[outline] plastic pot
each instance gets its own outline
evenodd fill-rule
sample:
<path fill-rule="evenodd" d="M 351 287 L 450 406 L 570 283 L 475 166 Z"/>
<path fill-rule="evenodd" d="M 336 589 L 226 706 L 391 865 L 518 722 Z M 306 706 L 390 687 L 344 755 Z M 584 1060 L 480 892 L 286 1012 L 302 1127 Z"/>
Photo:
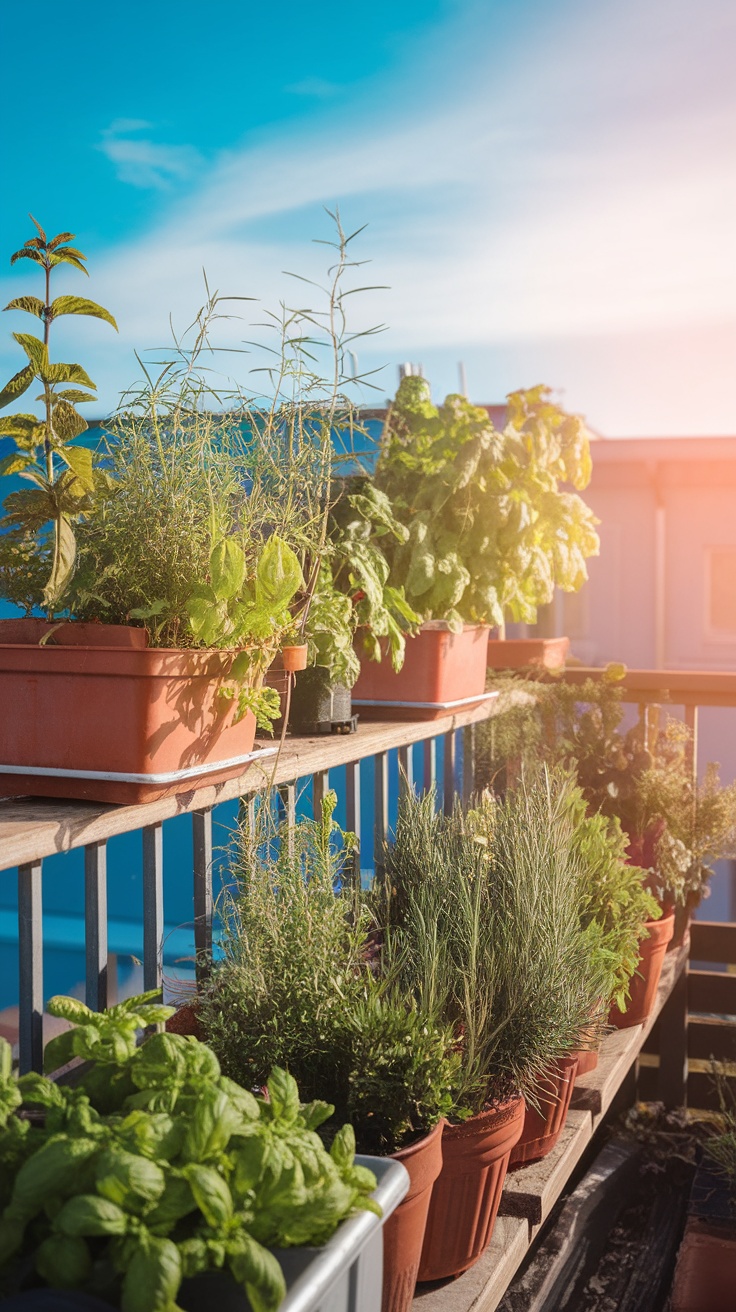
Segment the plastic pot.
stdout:
<path fill-rule="evenodd" d="M 509 1169 L 544 1157 L 554 1148 L 564 1127 L 578 1070 L 578 1057 L 574 1053 L 552 1063 L 539 1083 L 539 1111 L 527 1103 L 521 1137 L 511 1153 Z"/>
<path fill-rule="evenodd" d="M 706 1222 L 689 1218 L 678 1254 L 670 1302 L 671 1312 L 732 1312 L 736 1301 L 736 1228 L 713 1226 Z"/>
<path fill-rule="evenodd" d="M 591 1072 L 597 1068 L 599 1056 L 599 1048 L 593 1049 L 577 1050 L 570 1055 L 577 1058 L 578 1064 L 575 1079 Z"/>
<path fill-rule="evenodd" d="M 393 671 L 386 643 L 382 643 L 382 661 L 361 660 L 361 672 L 353 691 L 353 703 L 364 718 L 436 719 L 455 710 L 466 709 L 483 699 L 485 692 L 488 626 L 465 624 L 460 632 L 453 633 L 444 622 L 432 621 L 423 625 L 418 634 L 407 639 L 404 665 L 399 672 Z"/>
<path fill-rule="evenodd" d="M 674 911 L 658 920 L 644 923 L 649 936 L 640 943 L 640 954 L 637 970 L 630 982 L 630 995 L 626 1010 L 622 1012 L 615 1003 L 609 1014 L 609 1023 L 619 1029 L 631 1027 L 643 1023 L 650 1014 L 656 998 L 663 961 L 674 930 Z"/>
<path fill-rule="evenodd" d="M 241 775 L 253 758 L 255 719 L 250 711 L 236 723 L 234 702 L 219 694 L 227 682 L 237 651 L 160 649 L 105 645 L 105 626 L 89 625 L 95 645 L 0 645 L 0 794 L 11 796 L 27 794 L 133 804 L 155 799 Z"/>
<path fill-rule="evenodd" d="M 377 1187 L 372 1196 L 384 1210 L 382 1219 L 369 1212 L 360 1212 L 342 1223 L 323 1248 L 305 1247 L 272 1250 L 284 1272 L 288 1290 L 278 1312 L 375 1312 L 379 1305 L 382 1276 L 383 1228 L 408 1189 L 408 1176 L 400 1164 L 390 1159 L 358 1156 L 355 1162 L 371 1169 L 377 1177 Z M 224 1273 L 214 1271 L 183 1281 L 176 1303 L 186 1312 L 251 1312 L 251 1305 L 243 1289 Z"/>
<path fill-rule="evenodd" d="M 408 1312 L 414 1294 L 433 1187 L 442 1167 L 442 1146 L 444 1121 L 440 1121 L 430 1133 L 417 1142 L 393 1155 L 394 1160 L 401 1162 L 408 1172 L 410 1181 L 408 1193 L 384 1226 L 384 1254 L 382 1312 Z"/>
<path fill-rule="evenodd" d="M 489 668 L 498 669 L 520 669 L 528 667 L 551 669 L 559 669 L 564 667 L 571 643 L 568 637 L 553 638 L 507 639 L 490 638 L 488 644 L 487 663 Z"/>
<path fill-rule="evenodd" d="M 307 644 L 281 647 L 281 658 L 283 670 L 287 672 L 294 673 L 306 669 L 307 663 L 308 648 Z"/>
<path fill-rule="evenodd" d="M 45 646 L 65 646 L 120 647 L 141 649 L 148 647 L 148 633 L 145 628 L 123 625 L 109 625 L 100 623 L 71 621 L 51 622 L 35 616 L 0 620 L 0 644 L 37 646 L 46 638 Z"/>
<path fill-rule="evenodd" d="M 433 1281 L 457 1275 L 471 1267 L 480 1257 L 490 1241 L 497 1213 L 510 1155 L 522 1132 L 525 1108 L 524 1100 L 520 1097 L 498 1105 L 475 1116 L 461 1125 L 445 1126 L 443 1134 L 443 1165 L 432 1192 L 418 1277 L 418 1281 Z"/>

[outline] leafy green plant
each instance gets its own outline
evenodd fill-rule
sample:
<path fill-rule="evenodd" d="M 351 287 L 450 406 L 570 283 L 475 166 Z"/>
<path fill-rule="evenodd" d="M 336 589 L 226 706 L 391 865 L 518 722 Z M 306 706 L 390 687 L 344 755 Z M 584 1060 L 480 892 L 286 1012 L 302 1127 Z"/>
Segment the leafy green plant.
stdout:
<path fill-rule="evenodd" d="M 361 671 L 355 636 L 363 650 L 372 659 L 381 660 L 384 644 L 394 669 L 399 670 L 403 663 L 407 636 L 417 631 L 419 618 L 407 603 L 402 589 L 389 583 L 389 566 L 381 543 L 384 538 L 406 541 L 407 530 L 397 521 L 387 497 L 362 475 L 343 481 L 341 491 L 331 511 L 326 552 L 318 574 L 306 628 L 311 663 L 329 670 L 329 682 L 352 687 Z"/>
<path fill-rule="evenodd" d="M 424 618 L 487 623 L 503 626 L 506 618 L 534 623 L 538 607 L 551 601 L 555 587 L 575 592 L 587 578 L 585 559 L 599 550 L 594 517 L 578 494 L 590 480 L 589 435 L 581 418 L 567 414 L 551 402 L 549 389 L 538 387 L 509 395 L 506 428 L 499 434 L 485 411 L 458 395 L 448 396 L 440 409 L 432 405 L 428 383 L 415 376 L 403 379 L 385 425 L 375 484 L 390 497 L 398 519 L 410 530 L 405 542 L 388 544 L 392 583 L 404 585 L 408 604 Z"/>
<path fill-rule="evenodd" d="M 197 1018 L 228 1074 L 246 1085 L 259 1084 L 273 1061 L 289 1069 L 309 1096 L 328 1099 L 336 1108 L 336 1120 L 352 1124 L 361 1152 L 393 1152 L 425 1133 L 450 1109 L 452 1085 L 459 1062 L 450 1028 L 400 994 L 393 982 L 376 978 L 369 937 L 370 915 L 364 896 L 349 878 L 350 845 L 332 819 L 336 795 L 327 795 L 320 822 L 302 821 L 290 830 L 242 835 L 236 872 L 238 890 L 227 901 L 223 944 L 225 958 L 197 1000 Z"/>
<path fill-rule="evenodd" d="M 480 787 L 492 782 L 509 758 L 517 762 L 561 762 L 574 771 L 590 811 L 619 820 L 630 848 L 629 857 L 647 870 L 648 884 L 661 902 L 694 907 L 705 894 L 715 861 L 736 853 L 736 785 L 722 786 L 716 764 L 708 765 L 701 780 L 695 781 L 691 764 L 692 734 L 682 722 L 670 717 L 647 732 L 641 722 L 625 730 L 621 681 L 627 672 L 621 664 L 611 664 L 597 680 L 572 685 L 558 679 L 547 682 L 509 678 L 501 681 L 502 694 L 512 703 L 497 724 L 479 727 L 476 782 Z"/>
<path fill-rule="evenodd" d="M 13 413 L 0 421 L 0 435 L 13 439 L 16 450 L 0 462 L 0 474 L 19 473 L 32 487 L 7 495 L 3 526 L 22 531 L 22 541 L 13 540 L 19 555 L 15 561 L 5 549 L 6 570 L 11 562 L 23 573 L 23 549 L 52 525 L 51 569 L 41 599 L 50 619 L 63 604 L 74 569 L 76 546 L 73 524 L 91 508 L 108 487 L 105 475 L 96 465 L 93 451 L 76 441 L 88 426 L 76 407 L 94 399 L 95 385 L 80 364 L 52 363 L 49 358 L 50 327 L 56 320 L 69 314 L 95 317 L 117 327 L 113 316 L 96 302 L 76 296 L 62 295 L 51 299 L 51 270 L 65 263 L 86 275 L 85 256 L 70 243 L 75 236 L 65 231 L 50 239 L 31 215 L 37 234 L 11 257 L 11 264 L 26 258 L 42 266 L 45 282 L 45 298 L 30 295 L 14 297 L 4 309 L 28 312 L 43 323 L 43 338 L 27 332 L 12 334 L 28 360 L 0 392 L 0 410 L 14 402 L 37 381 L 42 390 L 36 400 L 42 404 L 44 416 L 41 420 L 29 413 Z"/>
<path fill-rule="evenodd" d="M 617 817 L 608 817 L 599 812 L 590 813 L 581 789 L 575 786 L 569 793 L 570 814 L 574 825 L 573 846 L 586 873 L 580 923 L 598 934 L 597 949 L 608 966 L 608 975 L 602 1001 L 612 1002 L 625 1012 L 630 980 L 638 968 L 640 943 L 646 935 L 645 923 L 660 918 L 661 908 L 644 883 L 645 872 L 627 861 L 627 841 Z"/>
<path fill-rule="evenodd" d="M 131 1052 L 131 1025 L 148 1023 L 171 1011 L 138 999 L 108 1017 L 96 1018 L 73 999 L 56 999 L 55 1012 L 81 1022 L 84 1033 L 75 1045 L 117 1076 L 116 1110 L 101 1114 L 89 1086 L 63 1087 L 35 1074 L 12 1080 L 9 1045 L 0 1041 L 0 1117 L 6 1125 L 1 1137 L 0 1279 L 11 1290 L 14 1272 L 30 1259 L 39 1278 L 53 1287 L 84 1289 L 109 1298 L 125 1312 L 174 1312 L 181 1279 L 211 1269 L 225 1269 L 244 1288 L 256 1312 L 274 1312 L 285 1293 L 282 1271 L 266 1245 L 324 1244 L 341 1220 L 357 1209 L 377 1210 L 370 1196 L 376 1177 L 354 1162 L 354 1137 L 348 1125 L 339 1132 L 328 1155 L 315 1130 L 334 1109 L 326 1103 L 300 1104 L 296 1082 L 284 1071 L 275 1069 L 268 1080 L 268 1098 L 257 1098 L 221 1075 L 215 1054 L 196 1040 L 159 1032 Z M 43 1125 L 16 1117 L 20 1106 L 44 1111 Z"/>
<path fill-rule="evenodd" d="M 458 806 L 450 816 L 437 814 L 432 793 L 420 799 L 410 796 L 401 800 L 394 840 L 385 851 L 385 885 L 377 899 L 376 914 L 385 927 L 385 966 L 422 1005 L 454 1026 L 462 1061 L 454 1091 L 456 1104 L 478 1112 L 487 1104 L 522 1092 L 534 1102 L 537 1084 L 549 1062 L 577 1046 L 580 1034 L 599 1012 L 607 967 L 595 933 L 581 927 L 585 873 L 573 843 L 573 827 L 569 813 L 569 780 L 543 773 L 533 780 L 527 776 L 502 802 L 487 794 L 467 817 Z"/>

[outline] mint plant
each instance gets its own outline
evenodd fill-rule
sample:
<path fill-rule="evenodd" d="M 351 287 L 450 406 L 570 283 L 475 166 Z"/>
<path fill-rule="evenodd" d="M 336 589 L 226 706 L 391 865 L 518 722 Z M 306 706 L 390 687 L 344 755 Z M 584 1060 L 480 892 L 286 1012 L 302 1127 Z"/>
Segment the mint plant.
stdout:
<path fill-rule="evenodd" d="M 43 338 L 30 333 L 13 333 L 28 362 L 11 378 L 0 393 L 0 410 L 18 400 L 36 381 L 42 390 L 34 399 L 43 405 L 43 419 L 29 413 L 14 413 L 0 420 L 0 436 L 12 438 L 16 449 L 0 463 L 0 474 L 19 474 L 32 485 L 6 497 L 3 527 L 12 531 L 11 543 L 5 545 L 5 557 L 15 547 L 18 560 L 9 563 L 23 569 L 25 544 L 28 538 L 36 539 L 50 523 L 54 532 L 49 574 L 43 592 L 43 604 L 50 620 L 61 609 L 74 569 L 76 550 L 74 523 L 91 508 L 108 483 L 103 472 L 97 467 L 93 451 L 76 441 L 88 426 L 76 407 L 95 399 L 95 385 L 80 364 L 50 362 L 49 345 L 52 324 L 64 315 L 84 315 L 103 320 L 118 329 L 112 314 L 94 301 L 68 294 L 51 299 L 51 271 L 64 263 L 87 275 L 84 254 L 71 244 L 75 235 L 65 231 L 50 239 L 31 215 L 37 234 L 11 256 L 11 265 L 24 258 L 39 264 L 44 274 L 44 298 L 26 294 L 10 300 L 5 310 L 21 310 L 42 321 Z"/>

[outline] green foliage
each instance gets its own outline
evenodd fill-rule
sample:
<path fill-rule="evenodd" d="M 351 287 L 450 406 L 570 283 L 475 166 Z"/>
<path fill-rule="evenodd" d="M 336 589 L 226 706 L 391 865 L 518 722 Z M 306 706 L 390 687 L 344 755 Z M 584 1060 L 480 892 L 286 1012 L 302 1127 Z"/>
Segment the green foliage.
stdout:
<path fill-rule="evenodd" d="M 0 474 L 19 474 L 32 486 L 5 497 L 3 527 L 15 530 L 15 554 L 5 545 L 3 570 L 9 585 L 5 594 L 27 605 L 29 579 L 23 558 L 31 542 L 52 525 L 51 569 L 40 597 L 50 618 L 63 607 L 75 566 L 76 544 L 73 524 L 86 514 L 107 491 L 108 481 L 92 451 L 75 443 L 88 426 L 75 406 L 94 399 L 95 386 L 80 364 L 51 363 L 48 351 L 51 323 L 67 313 L 95 317 L 117 327 L 112 314 L 91 300 L 67 295 L 50 300 L 51 271 L 60 264 L 68 264 L 86 274 L 85 255 L 69 244 L 74 235 L 65 232 L 50 240 L 34 218 L 37 234 L 11 257 L 11 263 L 27 258 L 43 267 L 45 278 L 45 300 L 30 295 L 13 298 L 4 309 L 27 312 L 43 322 L 43 340 L 30 333 L 12 334 L 28 361 L 0 392 L 0 410 L 19 399 L 36 381 L 40 386 L 44 417 L 41 421 L 32 414 L 11 414 L 0 421 L 0 435 L 12 438 L 16 451 L 0 462 Z M 43 537 L 40 544 L 40 558 L 45 559 L 46 549 Z M 33 594 L 38 585 L 34 577 Z"/>
<path fill-rule="evenodd" d="M 336 796 L 328 794 L 320 822 L 302 821 L 290 831 L 242 833 L 236 870 L 237 890 L 227 904 L 223 942 L 225 957 L 198 1001 L 198 1018 L 225 1071 L 244 1085 L 258 1085 L 273 1062 L 292 1071 L 305 1095 L 334 1104 L 337 1119 L 351 1122 L 362 1151 L 392 1152 L 429 1130 L 450 1107 L 450 1091 L 460 1059 L 453 1053 L 453 1033 L 437 1019 L 400 996 L 390 981 L 375 980 L 368 940 L 370 914 L 363 895 L 349 880 L 350 843 L 332 821 Z"/>
<path fill-rule="evenodd" d="M 361 671 L 355 645 L 356 634 L 365 653 L 377 661 L 386 653 L 397 671 L 403 665 L 406 637 L 416 632 L 420 619 L 406 602 L 403 588 L 389 584 L 389 565 L 381 543 L 384 538 L 400 542 L 406 541 L 407 531 L 394 516 L 389 499 L 364 476 L 341 481 L 339 493 L 331 510 L 325 555 L 319 570 L 306 628 L 310 662 L 328 669 L 330 682 L 352 687 Z"/>
<path fill-rule="evenodd" d="M 638 967 L 640 943 L 645 934 L 645 922 L 658 919 L 662 913 L 659 905 L 644 884 L 644 871 L 627 861 L 627 841 L 617 817 L 604 816 L 601 812 L 589 813 L 581 788 L 571 788 L 569 794 L 570 815 L 574 826 L 573 847 L 579 856 L 582 869 L 586 872 L 580 920 L 584 928 L 590 927 L 598 935 L 597 948 L 608 965 L 608 976 L 602 997 L 605 1002 L 615 1002 L 623 1012 L 626 1008 L 630 980 Z"/>
<path fill-rule="evenodd" d="M 595 934 L 581 928 L 586 873 L 574 844 L 574 830 L 569 811 L 570 783 L 563 775 L 528 777 L 501 802 L 487 794 L 467 817 L 458 806 L 450 816 L 436 813 L 434 795 L 401 800 L 394 841 L 385 851 L 386 884 L 378 898 L 376 914 L 386 926 L 385 967 L 422 1006 L 455 1027 L 463 1063 L 454 1090 L 457 1104 L 479 1112 L 486 1103 L 522 1092 L 534 1101 L 537 1083 L 550 1061 L 577 1046 L 580 1034 L 598 1014 L 608 968 Z"/>
<path fill-rule="evenodd" d="M 463 396 L 451 395 L 440 408 L 432 406 L 428 384 L 416 376 L 403 379 L 386 423 L 376 475 L 376 486 L 387 494 L 409 535 L 403 543 L 390 543 L 387 549 L 393 582 L 403 584 L 409 605 L 426 619 L 503 624 L 506 618 L 534 623 L 538 607 L 551 601 L 555 587 L 575 592 L 587 578 L 585 559 L 599 550 L 594 517 L 574 489 L 585 489 L 591 474 L 589 435 L 581 418 L 568 415 L 550 401 L 549 389 L 539 387 L 510 394 L 506 428 L 497 433 L 485 410 L 471 405 Z"/>
<path fill-rule="evenodd" d="M 736 1204 L 736 1086 L 734 1082 L 733 1069 L 729 1064 L 711 1061 L 711 1069 L 719 1104 L 719 1114 L 713 1126 L 714 1134 L 705 1142 L 705 1153 L 714 1169 L 725 1177 L 734 1200 Z"/>
<path fill-rule="evenodd" d="M 39 1075 L 11 1079 L 9 1045 L 0 1040 L 0 1110 L 6 1122 L 0 1141 L 0 1289 L 12 1293 L 14 1282 L 32 1263 L 39 1279 L 48 1286 L 102 1292 L 126 1312 L 174 1312 L 181 1279 L 209 1269 L 226 1269 L 245 1290 L 256 1312 L 275 1312 L 285 1293 L 281 1268 L 264 1246 L 323 1245 L 343 1219 L 359 1209 L 377 1210 L 370 1196 L 376 1177 L 354 1163 L 354 1139 L 348 1125 L 337 1138 L 337 1150 L 328 1154 L 314 1130 L 334 1110 L 327 1104 L 302 1106 L 294 1078 L 276 1067 L 268 1080 L 268 1098 L 256 1098 L 222 1075 L 214 1053 L 194 1039 L 159 1032 L 138 1048 L 130 1030 L 158 1022 L 171 1009 L 155 1007 L 146 994 L 97 1017 L 73 999 L 54 999 L 54 1013 L 80 1024 L 72 1033 L 71 1051 L 91 1061 L 91 1070 L 77 1087 L 57 1085 Z M 44 1125 L 19 1119 L 13 1114 L 20 1108 L 45 1108 Z M 111 1077 L 113 1090 L 102 1107 L 98 1095 Z"/>

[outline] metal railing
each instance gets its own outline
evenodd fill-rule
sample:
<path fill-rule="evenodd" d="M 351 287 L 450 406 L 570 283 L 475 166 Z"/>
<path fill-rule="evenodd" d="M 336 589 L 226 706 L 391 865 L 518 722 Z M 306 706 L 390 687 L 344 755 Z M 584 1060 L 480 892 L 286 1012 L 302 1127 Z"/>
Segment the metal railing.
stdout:
<path fill-rule="evenodd" d="M 458 789 L 467 796 L 473 787 L 474 726 L 499 710 L 493 698 L 475 709 L 432 721 L 362 723 L 355 734 L 314 739 L 288 738 L 278 758 L 252 765 L 247 774 L 217 786 L 210 786 L 142 805 L 127 806 L 33 798 L 0 800 L 0 871 L 17 868 L 18 902 L 19 990 L 19 1070 L 41 1069 L 43 1054 L 43 862 L 48 856 L 84 849 L 85 1002 L 96 1011 L 108 1004 L 107 843 L 113 837 L 140 831 L 142 842 L 142 964 L 144 989 L 161 988 L 163 977 L 164 901 L 164 846 L 167 821 L 184 814 L 192 816 L 192 904 L 195 959 L 199 970 L 206 969 L 213 947 L 213 810 L 221 803 L 239 798 L 242 806 L 254 808 L 257 795 L 276 789 L 283 817 L 292 824 L 296 820 L 299 786 L 308 781 L 313 813 L 318 815 L 333 772 L 340 767 L 346 828 L 361 834 L 361 784 L 370 770 L 373 777 L 372 867 L 377 867 L 399 787 L 417 785 L 423 789 L 436 785 L 444 807 L 450 809 Z M 359 847 L 354 859 L 358 874 L 366 861 Z"/>

